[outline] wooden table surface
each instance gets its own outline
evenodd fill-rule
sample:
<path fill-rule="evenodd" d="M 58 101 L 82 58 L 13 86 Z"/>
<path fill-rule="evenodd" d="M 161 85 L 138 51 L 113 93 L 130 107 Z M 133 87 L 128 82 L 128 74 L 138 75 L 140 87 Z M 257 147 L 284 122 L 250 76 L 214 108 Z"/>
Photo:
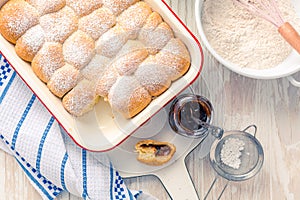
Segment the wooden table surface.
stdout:
<path fill-rule="evenodd" d="M 214 124 L 221 126 L 226 130 L 241 130 L 251 124 L 255 124 L 258 128 L 257 137 L 263 146 L 265 155 L 265 160 L 261 171 L 254 177 L 246 181 L 240 182 L 230 182 L 221 199 L 265 200 L 270 199 L 289 200 L 300 199 L 300 164 L 299 160 L 300 156 L 300 89 L 290 84 L 287 78 L 283 78 L 274 80 L 259 80 L 247 78 L 230 71 L 219 63 L 203 47 L 205 58 L 204 68 L 201 76 L 206 82 L 209 89 L 209 97 L 214 106 L 215 111 Z M 0 151 L 0 200 L 10 199 L 14 200 L 27 199 L 35 200 L 41 198 L 31 185 L 20 168 L 12 157 Z M 200 145 L 186 158 L 186 164 L 200 199 L 202 199 L 208 190 L 216 174 L 210 165 L 208 157 L 201 159 L 199 157 Z M 159 180 L 153 176 L 133 178 L 125 180 L 129 188 L 142 190 L 153 195 L 160 199 L 169 199 L 168 194 Z M 183 1 L 177 0 L 168 1 L 169 4 L 194 34 L 199 38 L 196 26 L 194 8 L 195 0 L 187 0 Z M 226 182 L 222 179 L 212 191 L 207 199 L 215 199 Z M 69 199 L 71 200 L 80 199 L 64 192 L 58 199 L 65 200 Z M 199 89 L 199 81 L 196 81 L 193 87 L 198 93 L 202 93 Z M 300 72 L 294 76 L 300 80 Z"/>

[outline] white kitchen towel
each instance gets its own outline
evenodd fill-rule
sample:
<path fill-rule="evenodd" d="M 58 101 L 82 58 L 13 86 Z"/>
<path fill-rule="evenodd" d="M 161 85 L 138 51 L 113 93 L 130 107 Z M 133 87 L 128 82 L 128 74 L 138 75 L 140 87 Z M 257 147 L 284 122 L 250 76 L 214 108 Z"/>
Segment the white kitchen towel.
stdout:
<path fill-rule="evenodd" d="M 60 127 L 56 121 L 32 92 L 24 83 L 0 53 L 0 148 L 9 153 L 12 154 L 31 182 L 44 199 L 53 199 L 63 191 L 67 191 L 84 199 L 136 199 L 140 192 L 132 192 L 128 190 L 118 172 L 114 168 L 105 154 L 89 152 L 77 146 Z"/>

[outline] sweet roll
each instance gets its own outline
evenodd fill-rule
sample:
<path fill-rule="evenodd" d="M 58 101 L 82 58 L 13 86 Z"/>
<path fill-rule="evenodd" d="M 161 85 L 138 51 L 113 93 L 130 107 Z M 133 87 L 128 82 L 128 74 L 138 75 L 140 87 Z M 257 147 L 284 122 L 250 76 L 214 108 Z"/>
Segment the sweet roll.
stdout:
<path fill-rule="evenodd" d="M 120 76 L 115 68 L 107 68 L 104 72 L 102 76 L 100 76 L 96 83 L 96 93 L 100 96 L 104 97 L 105 100 L 107 100 L 108 95 L 111 88 L 115 83 Z"/>
<path fill-rule="evenodd" d="M 82 76 L 86 79 L 92 81 L 96 83 L 99 78 L 103 76 L 103 74 L 109 65 L 109 64 L 111 61 L 111 59 L 104 56 L 102 56 L 98 54 L 96 54 L 89 63 L 88 65 L 84 67 L 81 71 Z"/>
<path fill-rule="evenodd" d="M 96 52 L 101 55 L 112 58 L 112 57 L 116 56 L 116 55 L 127 41 L 129 37 L 129 35 L 127 31 L 123 28 L 117 24 L 102 35 L 96 42 Z"/>
<path fill-rule="evenodd" d="M 39 11 L 40 16 L 44 15 L 49 13 L 56 12 L 61 9 L 66 5 L 66 1 L 64 0 L 30 0 L 24 0 L 27 2 L 37 9 L 38 13 Z"/>
<path fill-rule="evenodd" d="M 44 82 L 48 82 L 55 71 L 65 65 L 64 57 L 63 56 L 62 46 L 60 43 L 46 42 L 42 47 L 37 53 L 33 59 L 31 64 L 33 72 Z"/>
<path fill-rule="evenodd" d="M 62 67 L 56 70 L 52 76 L 47 84 L 47 86 L 51 92 L 55 95 L 60 98 L 62 97 L 69 91 L 76 86 L 80 78 L 80 75 L 79 70 L 72 66 L 72 65 L 67 64 Z"/>
<path fill-rule="evenodd" d="M 174 37 L 173 31 L 172 30 L 168 24 L 164 22 L 162 22 L 153 30 L 150 29 L 148 30 L 144 28 L 143 27 L 139 35 L 138 39 L 145 44 L 151 54 L 155 54 L 159 51 L 167 44 L 170 39 Z"/>
<path fill-rule="evenodd" d="M 40 24 L 44 31 L 46 35 L 46 40 L 52 42 L 58 42 L 63 43 L 71 34 L 77 30 L 78 26 L 78 18 L 75 13 L 70 7 L 66 6 L 65 7 L 58 11 L 53 13 L 47 14 L 43 16 L 40 17 Z"/>
<path fill-rule="evenodd" d="M 63 97 L 62 103 L 64 107 L 67 111 L 73 115 L 78 117 L 92 110 L 94 106 L 98 101 L 99 100 L 99 96 L 95 94 L 95 87 L 94 83 L 89 81 L 85 79 L 83 79 L 69 92 Z"/>
<path fill-rule="evenodd" d="M 139 83 L 135 78 L 134 76 L 123 76 L 119 78 L 111 88 L 109 92 L 108 99 L 113 111 L 117 111 L 117 112 L 122 114 L 125 118 L 131 118 L 135 116 L 143 110 L 151 101 L 151 96 L 145 88 L 139 84 Z"/>
<path fill-rule="evenodd" d="M 95 40 L 96 40 L 104 33 L 114 26 L 116 22 L 116 18 L 114 14 L 107 8 L 102 7 L 94 11 L 90 14 L 79 19 L 79 30 L 81 30 L 87 33 Z"/>
<path fill-rule="evenodd" d="M 139 31 L 142 27 L 146 21 L 148 17 L 152 12 L 152 11 L 150 7 L 147 3 L 140 1 L 131 6 L 127 9 L 121 13 L 117 19 L 117 23 L 130 33 L 130 39 L 135 39 L 137 36 Z"/>
<path fill-rule="evenodd" d="M 177 38 L 172 38 L 162 50 L 155 55 L 156 59 L 158 63 L 167 67 L 168 69 L 168 73 L 170 76 L 172 81 L 173 81 L 184 75 L 188 70 L 190 66 L 190 58 L 189 53 L 186 47 L 181 40 Z"/>
<path fill-rule="evenodd" d="M 100 8 L 102 5 L 102 0 L 66 0 L 66 5 L 72 8 L 79 17 L 81 17 L 89 14 L 98 8 Z"/>
<path fill-rule="evenodd" d="M 21 57 L 23 60 L 31 62 L 34 57 L 40 48 L 41 48 L 45 41 L 45 34 L 43 30 L 40 25 L 36 25 L 28 30 L 16 41 L 15 50 L 19 57 Z"/>
<path fill-rule="evenodd" d="M 81 69 L 85 67 L 91 60 L 93 57 L 95 53 L 95 43 L 94 41 L 89 35 L 82 31 L 79 30 L 75 32 L 64 42 L 63 47 L 63 53 L 65 61 L 76 67 L 77 69 Z"/>
<path fill-rule="evenodd" d="M 161 94 L 169 88 L 171 84 L 171 79 L 167 71 L 168 70 L 165 66 L 161 65 L 156 61 L 154 56 L 149 56 L 145 61 L 141 63 L 141 64 L 137 69 L 134 75 L 139 82 L 149 93 L 152 97 L 158 96 Z"/>
<path fill-rule="evenodd" d="M 23 0 L 10 0 L 4 5 L 3 6 L 0 11 L 0 32 L 5 39 L 14 44 L 16 43 L 17 39 L 23 35 L 28 29 L 38 24 L 39 20 L 39 14 L 37 10 L 32 6 Z"/>

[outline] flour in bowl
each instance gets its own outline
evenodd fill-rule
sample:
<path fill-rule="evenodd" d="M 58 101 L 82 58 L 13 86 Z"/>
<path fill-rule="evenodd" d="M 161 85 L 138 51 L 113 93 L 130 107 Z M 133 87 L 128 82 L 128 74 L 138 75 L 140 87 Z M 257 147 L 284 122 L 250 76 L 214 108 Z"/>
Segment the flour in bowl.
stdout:
<path fill-rule="evenodd" d="M 250 13 L 245 9 L 234 5 L 233 0 L 205 0 L 203 4 L 202 17 L 202 25 L 207 39 L 214 50 L 224 59 L 239 66 L 256 69 L 265 69 L 273 67 L 285 60 L 292 50 L 288 43 L 282 38 L 278 32 L 276 27 L 262 18 L 257 17 Z M 292 6 L 290 1 L 284 0 L 276 0 L 277 4 L 284 19 L 292 24 L 298 31 L 300 22 L 299 18 L 297 19 L 295 10 Z"/>

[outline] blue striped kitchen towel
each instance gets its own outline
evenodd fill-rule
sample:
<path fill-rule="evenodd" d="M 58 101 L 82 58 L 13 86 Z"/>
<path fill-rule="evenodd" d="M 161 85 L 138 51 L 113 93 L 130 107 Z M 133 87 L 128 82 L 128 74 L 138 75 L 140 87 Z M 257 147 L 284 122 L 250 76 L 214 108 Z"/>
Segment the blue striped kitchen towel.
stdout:
<path fill-rule="evenodd" d="M 105 154 L 101 153 L 89 152 L 77 146 L 60 127 L 56 121 L 31 91 L 23 82 L 0 53 L 0 148 L 8 153 L 12 154 L 31 182 L 44 199 L 55 199 L 61 192 L 66 191 L 71 193 L 84 199 L 136 199 L 141 192 L 135 192 L 128 190 L 119 174 L 112 166 Z"/>

